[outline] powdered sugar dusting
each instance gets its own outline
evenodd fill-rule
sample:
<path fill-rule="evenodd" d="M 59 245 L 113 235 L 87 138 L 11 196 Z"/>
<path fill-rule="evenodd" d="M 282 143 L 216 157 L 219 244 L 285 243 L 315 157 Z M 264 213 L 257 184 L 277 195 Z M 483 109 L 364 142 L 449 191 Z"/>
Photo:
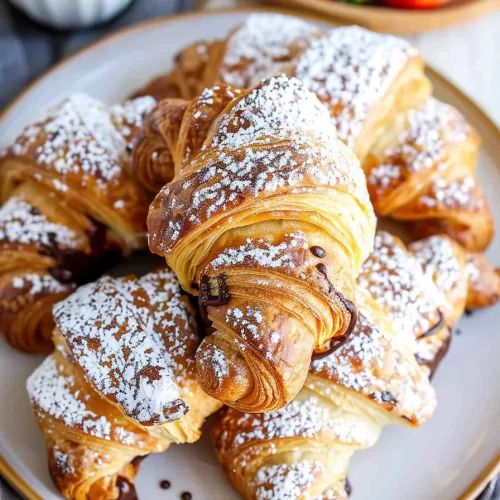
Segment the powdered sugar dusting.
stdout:
<path fill-rule="evenodd" d="M 306 47 L 318 33 L 318 29 L 313 25 L 295 17 L 272 14 L 254 14 L 247 17 L 244 23 L 229 37 L 225 51 L 220 76 L 225 83 L 245 88 L 255 85 L 261 80 L 281 73 L 288 61 L 300 50 Z"/>
<path fill-rule="evenodd" d="M 176 381 L 176 371 L 186 367 L 178 366 L 177 357 L 184 355 L 188 344 L 194 337 L 192 321 L 181 298 L 179 286 L 172 272 L 163 269 L 137 280 L 130 277 L 118 279 L 104 277 L 94 283 L 82 287 L 64 301 L 54 306 L 54 318 L 71 351 L 73 357 L 83 369 L 88 380 L 98 388 L 104 395 L 122 406 L 127 415 L 147 425 L 156 424 L 179 419 L 188 409 L 186 403 L 180 399 L 180 390 Z"/>
<path fill-rule="evenodd" d="M 58 364 L 54 356 L 49 356 L 28 379 L 27 388 L 30 399 L 38 412 L 43 412 L 55 419 L 62 422 L 67 426 L 104 440 L 112 440 L 128 446 L 136 445 L 140 447 L 144 445 L 139 435 L 129 431 L 104 415 L 98 415 L 90 409 L 87 403 L 89 395 L 75 386 L 75 377 L 65 375 L 63 364 Z M 66 474 L 72 473 L 67 454 L 62 452 L 55 448 L 54 454 L 59 470 Z M 42 415 L 38 416 L 43 419 Z"/>
<path fill-rule="evenodd" d="M 62 366 L 58 366 L 54 357 L 50 355 L 29 378 L 27 382 L 27 388 L 31 401 L 42 411 L 61 421 L 69 427 L 78 428 L 83 432 L 102 439 L 110 440 L 110 433 L 111 425 L 104 415 L 97 415 L 86 408 L 85 402 L 77 397 L 72 389 L 75 383 L 73 376 L 64 376 Z"/>
<path fill-rule="evenodd" d="M 439 290 L 444 293 L 454 290 L 458 292 L 463 296 L 467 292 L 464 287 L 465 281 L 462 276 L 461 265 L 455 254 L 452 244 L 447 238 L 439 236 L 434 236 L 413 243 L 408 247 L 415 255 L 417 259 L 421 264 L 426 275 L 430 277 L 434 282 Z"/>
<path fill-rule="evenodd" d="M 201 367 L 207 372 L 212 372 L 219 386 L 220 386 L 229 375 L 230 373 L 227 358 L 225 352 L 213 344 L 210 344 L 203 349 L 198 357 L 198 361 Z"/>
<path fill-rule="evenodd" d="M 63 284 L 48 274 L 27 273 L 18 276 L 14 276 L 11 281 L 12 287 L 15 289 L 23 290 L 26 294 L 33 296 L 38 296 L 44 294 L 57 294 L 71 291 L 73 289 L 73 285 L 69 284 Z"/>
<path fill-rule="evenodd" d="M 315 477 L 326 472 L 322 463 L 318 461 L 309 460 L 305 460 L 290 464 L 266 465 L 259 468 L 252 482 L 252 487 L 255 488 L 255 498 L 258 500 L 295 500 L 304 496 L 304 492 L 307 496 L 307 489 L 313 484 Z"/>
<path fill-rule="evenodd" d="M 376 326 L 368 317 L 361 315 L 349 341 L 332 354 L 326 357 L 312 362 L 310 372 L 331 382 L 356 391 L 367 396 L 392 412 L 416 422 L 423 422 L 431 415 L 436 403 L 435 394 L 427 379 L 416 362 L 414 356 L 408 357 L 400 346 L 405 344 L 403 332 L 398 332 L 400 338 L 395 342 L 394 334 Z M 307 381 L 306 385 L 313 387 L 315 383 Z"/>
<path fill-rule="evenodd" d="M 212 142 L 212 146 L 230 146 L 234 148 L 240 147 L 271 138 L 275 140 L 279 138 L 306 141 L 312 138 L 323 142 L 334 141 L 336 133 L 326 109 L 321 104 L 315 95 L 307 90 L 298 79 L 282 76 L 269 79 L 261 85 L 255 88 L 232 108 L 229 113 L 223 115 L 218 125 L 218 132 Z"/>
<path fill-rule="evenodd" d="M 262 239 L 254 240 L 248 238 L 244 244 L 236 248 L 226 247 L 209 265 L 215 270 L 228 267 L 232 267 L 243 264 L 248 265 L 254 263 L 260 267 L 272 269 L 295 268 L 294 257 L 294 251 L 300 248 L 308 249 L 306 234 L 298 230 L 297 232 L 284 235 L 284 241 L 278 244 L 274 245 Z"/>
<path fill-rule="evenodd" d="M 432 185 L 428 193 L 420 197 L 419 201 L 426 206 L 433 208 L 439 207 L 445 209 L 464 209 L 481 210 L 484 206 L 485 202 L 483 198 L 475 198 L 473 195 L 477 185 L 475 178 L 470 176 L 459 179 L 449 180 L 442 178 L 436 179 Z"/>
<path fill-rule="evenodd" d="M 143 123 L 145 117 L 153 111 L 157 104 L 157 100 L 150 96 L 144 96 L 129 100 L 122 104 L 113 105 L 110 109 L 112 119 L 118 130 L 128 143 L 127 145 L 129 149 L 133 148 L 135 140 Z"/>
<path fill-rule="evenodd" d="M 457 144 L 465 140 L 470 130 L 463 116 L 454 108 L 431 97 L 420 109 L 407 112 L 408 125 L 399 138 L 399 144 L 385 153 L 383 159 L 379 165 L 371 170 L 368 176 L 368 183 L 382 189 L 391 189 L 403 181 L 410 175 L 426 169 L 441 169 L 444 165 L 446 148 L 451 144 Z M 439 183 L 436 187 L 438 191 L 444 187 Z"/>
<path fill-rule="evenodd" d="M 404 67 L 410 57 L 416 55 L 416 51 L 405 40 L 389 35 L 375 33 L 356 26 L 331 29 L 325 36 L 313 41 L 308 49 L 300 55 L 295 63 L 296 67 L 295 76 L 304 83 L 307 88 L 315 93 L 322 102 L 327 102 L 340 139 L 352 147 L 362 128 L 363 122 L 372 106 L 386 93 L 392 82 Z"/>
<path fill-rule="evenodd" d="M 336 411 L 327 406 L 323 406 L 318 398 L 311 395 L 302 400 L 296 399 L 280 410 L 257 415 L 251 414 L 241 414 L 236 423 L 236 432 L 232 445 L 234 449 L 251 442 L 263 440 L 282 439 L 296 437 L 323 439 L 332 439 L 344 443 L 356 443 L 362 446 L 368 446 L 374 443 L 374 434 L 364 421 L 357 421 L 350 424 Z"/>
<path fill-rule="evenodd" d="M 20 197 L 14 196 L 9 199 L 0 209 L 0 240 L 18 243 L 26 245 L 32 243 L 50 247 L 54 245 L 67 248 L 76 248 L 79 243 L 77 236 L 73 231 L 66 226 L 59 224 L 50 221 L 34 207 L 29 204 Z"/>
<path fill-rule="evenodd" d="M 359 285 L 368 291 L 379 305 L 389 311 L 395 323 L 396 329 L 404 333 L 410 346 L 417 336 L 418 337 L 439 321 L 438 307 L 443 306 L 443 297 L 438 291 L 430 277 L 425 274 L 419 261 L 402 246 L 395 237 L 385 232 L 380 231 L 376 234 L 373 252 L 363 265 L 358 280 Z"/>
<path fill-rule="evenodd" d="M 296 81 L 290 82 L 284 77 L 264 82 L 234 107 L 237 111 L 229 113 L 222 121 L 213 142 L 218 145 L 193 160 L 201 165 L 195 172 L 191 165 L 191 172 L 162 189 L 155 202 L 160 205 L 167 221 L 159 246 L 163 252 L 170 253 L 180 237 L 215 215 L 227 214 L 264 192 L 270 194 L 287 191 L 296 195 L 309 186 L 334 187 L 348 191 L 362 203 L 369 204 L 364 176 L 353 154 L 339 141 L 334 141 L 332 134 L 325 134 L 331 138 L 326 142 L 316 142 L 325 137 L 319 103 L 312 103 Z M 259 107 L 254 109 L 254 97 L 259 101 Z M 288 112 L 295 118 L 291 121 L 285 116 Z M 307 106 L 297 105 L 303 102 L 310 102 Z M 314 111 L 309 115 L 306 108 Z"/>

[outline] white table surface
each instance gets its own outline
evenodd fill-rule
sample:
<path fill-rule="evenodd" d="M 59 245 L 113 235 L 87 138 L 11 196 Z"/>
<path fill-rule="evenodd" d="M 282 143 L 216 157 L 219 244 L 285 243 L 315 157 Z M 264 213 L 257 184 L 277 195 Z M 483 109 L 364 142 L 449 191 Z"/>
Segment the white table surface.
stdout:
<path fill-rule="evenodd" d="M 464 25 L 408 37 L 413 44 L 418 47 L 427 63 L 437 69 L 480 105 L 483 109 L 500 126 L 500 10 L 490 15 L 471 22 Z"/>

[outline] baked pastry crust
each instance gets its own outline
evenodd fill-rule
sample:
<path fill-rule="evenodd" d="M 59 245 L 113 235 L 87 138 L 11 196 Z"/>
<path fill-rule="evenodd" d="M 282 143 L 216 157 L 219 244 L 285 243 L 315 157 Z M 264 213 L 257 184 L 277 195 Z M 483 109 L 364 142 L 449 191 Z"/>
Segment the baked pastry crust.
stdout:
<path fill-rule="evenodd" d="M 446 353 L 451 328 L 463 312 L 466 304 L 486 302 L 499 299 L 490 289 L 495 280 L 498 287 L 498 276 L 481 256 L 481 267 L 476 260 L 476 254 L 467 254 L 461 246 L 446 236 L 434 236 L 411 244 L 408 248 L 395 236 L 379 231 L 376 236 L 374 249 L 361 271 L 356 292 L 356 299 L 360 317 L 351 337 L 333 353 L 321 359 L 313 360 L 304 386 L 294 400 L 282 409 L 258 415 L 245 413 L 226 407 L 219 413 L 212 435 L 218 458 L 230 481 L 242 496 L 249 499 L 279 498 L 339 500 L 348 498 L 347 468 L 353 452 L 375 445 L 383 426 L 390 423 L 418 427 L 431 417 L 436 406 L 436 396 L 428 378 Z M 475 275 L 476 286 L 474 293 L 470 291 L 470 275 Z M 484 302 L 476 300 L 480 288 Z M 476 271 L 466 270 L 476 261 Z"/>
<path fill-rule="evenodd" d="M 117 279 L 106 277 L 80 288 L 53 308 L 56 327 L 54 331 L 55 350 L 29 378 L 27 388 L 38 422 L 47 442 L 50 472 L 58 489 L 66 498 L 91 500 L 119 498 L 121 485 L 131 489 L 141 456 L 164 450 L 172 443 L 194 442 L 199 438 L 204 419 L 221 407 L 220 403 L 206 395 L 196 382 L 194 356 L 199 340 L 192 309 L 172 272 L 164 269 L 156 271 L 138 279 L 133 276 Z"/>
<path fill-rule="evenodd" d="M 354 278 L 370 249 L 375 221 L 367 194 L 364 176 L 355 157 L 335 136 L 335 130 L 327 113 L 313 94 L 304 89 L 297 80 L 280 77 L 265 81 L 249 91 L 237 92 L 223 85 L 209 89 L 184 113 L 179 144 L 185 145 L 191 161 L 176 168 L 177 176 L 159 192 L 151 206 L 148 218 L 150 250 L 165 257 L 186 291 L 198 296 L 207 320 L 216 331 L 202 342 L 197 354 L 198 379 L 205 391 L 227 404 L 249 411 L 266 411 L 281 407 L 293 398 L 303 384 L 313 350 L 329 349 L 329 339 L 348 333 L 355 321 Z M 198 139 L 199 121 L 213 122 L 203 143 Z M 217 116 L 205 109 L 213 105 L 224 110 Z M 314 254 L 314 247 L 329 249 Z M 178 153 L 173 158 L 184 159 L 187 155 Z"/>
<path fill-rule="evenodd" d="M 30 352 L 51 351 L 52 305 L 66 296 L 80 284 L 96 278 L 118 257 L 145 245 L 145 224 L 148 202 L 143 190 L 132 178 L 130 154 L 142 124 L 143 117 L 155 107 L 156 101 L 149 96 L 109 108 L 84 94 L 74 94 L 49 111 L 45 118 L 26 127 L 13 144 L 0 154 L 0 177 L 2 206 L 0 210 L 0 331 L 14 348 Z"/>
<path fill-rule="evenodd" d="M 383 134 L 371 149 L 364 164 L 371 199 L 378 216 L 386 216 L 407 222 L 416 236 L 421 237 L 445 233 L 470 251 L 482 251 L 488 246 L 494 234 L 494 220 L 476 175 L 478 151 L 480 139 L 478 134 L 455 108 L 431 97 L 424 105 L 417 109 L 395 116 L 387 125 Z"/>

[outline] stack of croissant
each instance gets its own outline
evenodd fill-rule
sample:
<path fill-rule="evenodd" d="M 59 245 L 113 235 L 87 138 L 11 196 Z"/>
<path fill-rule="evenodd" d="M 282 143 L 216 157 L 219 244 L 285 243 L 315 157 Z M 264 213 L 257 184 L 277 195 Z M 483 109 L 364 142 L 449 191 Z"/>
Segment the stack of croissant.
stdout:
<path fill-rule="evenodd" d="M 355 27 L 335 28 L 325 33 L 301 19 L 256 13 L 222 40 L 192 44 L 179 54 L 172 72 L 157 78 L 122 105 L 109 107 L 84 95 L 71 95 L 42 120 L 27 127 L 0 156 L 3 206 L 0 210 L 0 331 L 13 347 L 30 352 L 53 351 L 27 381 L 28 394 L 47 445 L 50 473 L 59 491 L 68 499 L 89 500 L 118 499 L 130 495 L 141 459 L 153 452 L 164 452 L 171 443 L 196 442 L 205 419 L 220 409 L 211 432 L 217 456 L 235 489 L 247 499 L 346 499 L 350 490 L 346 474 L 352 452 L 375 445 L 384 424 L 398 423 L 417 428 L 431 417 L 438 401 L 430 379 L 449 348 L 453 328 L 465 310 L 494 305 L 500 298 L 500 276 L 482 253 L 494 234 L 494 222 L 475 173 L 480 137 L 456 109 L 433 98 L 421 57 L 406 41 Z M 98 277 L 119 258 L 145 246 L 147 231 L 149 250 L 165 258 L 167 266 L 140 277 Z M 398 236 L 376 228 L 377 217 L 394 219 L 412 237 L 406 245 Z"/>

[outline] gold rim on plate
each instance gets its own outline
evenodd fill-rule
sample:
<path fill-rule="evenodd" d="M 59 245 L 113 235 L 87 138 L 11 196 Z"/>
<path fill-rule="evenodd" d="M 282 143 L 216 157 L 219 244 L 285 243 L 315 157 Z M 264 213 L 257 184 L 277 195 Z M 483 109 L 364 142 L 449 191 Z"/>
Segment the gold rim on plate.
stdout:
<path fill-rule="evenodd" d="M 331 20 L 345 24 L 359 24 L 376 31 L 386 32 L 409 35 L 438 30 L 466 23 L 500 9 L 500 0 L 456 0 L 434 9 L 403 9 L 380 6 L 360 5 L 333 0 L 264 0 L 270 4 L 291 6 L 302 11 L 313 12 L 319 15 L 328 16 Z"/>
<path fill-rule="evenodd" d="M 89 45 L 57 63 L 32 82 L 7 105 L 0 114 L 0 129 L 13 108 L 30 92 L 40 85 L 51 75 L 68 62 L 100 48 L 111 42 L 128 35 L 133 32 L 146 30 L 154 26 L 165 25 L 186 19 L 209 16 L 216 16 L 222 13 L 230 13 L 272 12 L 293 15 L 326 24 L 335 24 L 331 21 L 327 20 L 316 14 L 298 12 L 291 9 L 275 7 L 261 7 L 238 9 L 231 8 L 202 12 L 193 12 L 169 15 L 142 22 L 123 29 L 117 32 Z M 472 100 L 462 91 L 437 71 L 427 66 L 426 70 L 432 79 L 436 81 L 468 106 L 488 128 L 493 135 L 497 137 L 500 144 L 500 130 L 490 117 Z M 44 500 L 10 465 L 0 454 L 0 474 L 24 497 L 29 500 Z M 493 477 L 500 473 L 500 452 L 470 485 L 459 498 L 459 500 L 473 500 L 484 488 Z"/>

